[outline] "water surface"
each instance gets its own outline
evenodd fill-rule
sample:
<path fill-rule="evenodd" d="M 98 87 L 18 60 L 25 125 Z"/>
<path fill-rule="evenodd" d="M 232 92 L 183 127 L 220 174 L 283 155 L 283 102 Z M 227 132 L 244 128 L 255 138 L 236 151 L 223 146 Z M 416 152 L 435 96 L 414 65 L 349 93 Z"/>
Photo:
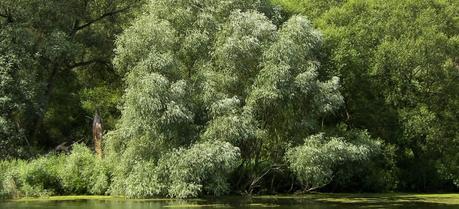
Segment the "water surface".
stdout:
<path fill-rule="evenodd" d="M 84 200 L 53 200 L 7 201 L 0 202 L 0 209 L 155 209 L 218 208 L 258 209 L 272 208 L 283 209 L 374 209 L 378 208 L 393 209 L 459 209 L 459 204 L 454 203 L 450 203 L 445 199 L 436 203 L 435 198 L 428 200 L 413 196 L 388 196 L 384 197 L 338 197 L 311 197 L 297 198 L 281 197 L 243 198 L 239 197 L 201 200 L 127 200 L 118 199 Z"/>

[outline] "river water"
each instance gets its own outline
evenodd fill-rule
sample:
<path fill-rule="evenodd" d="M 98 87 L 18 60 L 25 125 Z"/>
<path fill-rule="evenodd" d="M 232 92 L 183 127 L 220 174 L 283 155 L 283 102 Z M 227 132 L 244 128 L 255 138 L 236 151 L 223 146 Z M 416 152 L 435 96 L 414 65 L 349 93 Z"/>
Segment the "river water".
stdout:
<path fill-rule="evenodd" d="M 118 200 L 114 199 L 102 200 L 77 200 L 55 201 L 6 201 L 0 202 L 0 209 L 175 209 L 218 208 L 258 209 L 274 208 L 281 209 L 375 209 L 377 208 L 392 209 L 459 209 L 459 205 L 436 203 L 423 203 L 415 201 L 405 200 L 401 202 L 399 199 L 395 200 L 387 199 L 383 201 L 368 201 L 356 203 L 349 202 L 345 203 L 331 202 L 324 200 L 315 199 L 287 198 L 254 198 L 250 199 L 244 198 L 223 198 L 225 199 L 207 200 L 190 200 L 186 201 L 176 200 Z"/>

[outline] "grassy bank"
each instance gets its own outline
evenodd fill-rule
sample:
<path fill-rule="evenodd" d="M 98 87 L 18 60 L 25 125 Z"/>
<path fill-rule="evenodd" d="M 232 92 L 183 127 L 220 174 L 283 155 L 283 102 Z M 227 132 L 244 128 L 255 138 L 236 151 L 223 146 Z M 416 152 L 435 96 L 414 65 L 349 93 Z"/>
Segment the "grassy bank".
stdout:
<path fill-rule="evenodd" d="M 297 201 L 305 200 L 322 202 L 339 203 L 346 204 L 344 203 L 355 204 L 384 204 L 407 203 L 429 203 L 436 204 L 459 205 L 459 194 L 413 194 L 391 193 L 385 194 L 317 194 L 295 195 L 273 195 L 257 196 L 247 197 L 256 200 L 288 200 Z M 87 200 L 104 200 L 122 201 L 126 200 L 133 201 L 175 201 L 176 199 L 159 198 L 157 199 L 129 199 L 119 196 L 50 196 L 52 197 L 30 198 L 23 198 L 11 201 L 19 202 L 38 201 L 64 201 Z M 221 200 L 229 199 L 234 197 L 222 197 Z M 200 200 L 198 199 L 192 199 L 193 202 Z"/>

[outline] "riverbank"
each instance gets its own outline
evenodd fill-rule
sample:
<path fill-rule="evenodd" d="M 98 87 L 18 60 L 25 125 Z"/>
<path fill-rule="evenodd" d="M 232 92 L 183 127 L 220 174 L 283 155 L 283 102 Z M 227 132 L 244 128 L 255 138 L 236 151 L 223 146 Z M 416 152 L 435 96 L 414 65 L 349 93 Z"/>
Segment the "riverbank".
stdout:
<path fill-rule="evenodd" d="M 459 205 L 459 194 L 413 194 L 397 193 L 375 194 L 325 194 L 322 193 L 318 194 L 290 195 L 266 195 L 245 197 L 245 199 L 260 200 L 289 200 L 293 201 L 297 200 L 299 201 L 303 200 L 344 204 L 384 204 L 407 203 L 427 203 L 453 205 Z M 74 201 L 83 200 L 126 201 L 177 201 L 177 199 L 164 198 L 144 199 L 130 199 L 120 196 L 93 196 L 89 195 L 87 196 L 55 196 L 35 198 L 22 198 L 14 200 L 9 200 L 7 201 L 19 202 L 42 201 Z M 243 197 L 234 196 L 220 197 L 219 199 L 240 199 Z M 196 202 L 205 201 L 205 199 L 190 199 L 186 201 Z"/>

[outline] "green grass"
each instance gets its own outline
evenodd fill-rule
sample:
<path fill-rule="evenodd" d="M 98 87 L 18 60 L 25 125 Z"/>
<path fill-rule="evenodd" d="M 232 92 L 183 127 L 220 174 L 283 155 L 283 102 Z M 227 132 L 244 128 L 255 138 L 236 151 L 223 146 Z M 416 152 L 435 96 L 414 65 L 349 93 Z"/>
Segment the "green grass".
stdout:
<path fill-rule="evenodd" d="M 24 198 L 13 200 L 14 201 L 22 202 L 25 201 L 63 201 L 82 200 L 119 200 L 126 199 L 122 197 L 108 196 L 91 196 L 87 195 L 89 196 L 52 196 L 48 197 L 30 198 Z"/>
<path fill-rule="evenodd" d="M 124 201 L 172 201 L 175 199 L 165 198 L 145 199 L 129 199 L 125 197 L 121 196 L 107 196 L 87 195 L 80 195 L 76 196 L 60 196 L 40 197 L 34 198 L 32 197 L 16 199 L 11 201 L 19 202 L 40 201 L 66 201 L 85 200 L 103 200 Z"/>

